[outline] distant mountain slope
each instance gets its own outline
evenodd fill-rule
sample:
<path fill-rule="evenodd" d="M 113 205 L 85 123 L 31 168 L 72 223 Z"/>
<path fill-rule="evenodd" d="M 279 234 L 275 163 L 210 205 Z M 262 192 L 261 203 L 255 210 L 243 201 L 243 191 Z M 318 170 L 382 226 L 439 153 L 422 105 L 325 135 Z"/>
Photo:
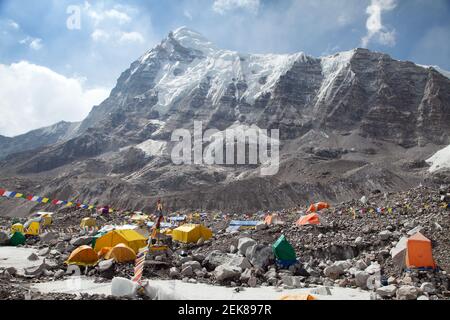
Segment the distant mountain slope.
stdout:
<path fill-rule="evenodd" d="M 48 127 L 38 129 L 12 138 L 0 136 L 0 159 L 12 154 L 35 149 L 56 143 L 56 142 L 65 140 L 75 133 L 78 127 L 79 123 L 71 123 L 63 121 Z"/>

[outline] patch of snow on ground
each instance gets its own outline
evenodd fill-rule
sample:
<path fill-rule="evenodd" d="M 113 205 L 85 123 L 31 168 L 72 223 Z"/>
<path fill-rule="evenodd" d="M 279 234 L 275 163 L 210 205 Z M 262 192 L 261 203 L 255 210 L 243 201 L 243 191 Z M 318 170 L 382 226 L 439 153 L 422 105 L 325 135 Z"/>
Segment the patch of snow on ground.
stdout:
<path fill-rule="evenodd" d="M 137 148 L 143 151 L 146 155 L 147 156 L 162 156 L 166 150 L 167 146 L 167 142 L 163 141 L 160 141 L 149 139 L 135 146 L 135 148 Z"/>
<path fill-rule="evenodd" d="M 435 153 L 433 156 L 426 160 L 427 163 L 431 164 L 431 166 L 428 171 L 432 173 L 441 169 L 450 169 L 450 145 L 445 148 Z"/>

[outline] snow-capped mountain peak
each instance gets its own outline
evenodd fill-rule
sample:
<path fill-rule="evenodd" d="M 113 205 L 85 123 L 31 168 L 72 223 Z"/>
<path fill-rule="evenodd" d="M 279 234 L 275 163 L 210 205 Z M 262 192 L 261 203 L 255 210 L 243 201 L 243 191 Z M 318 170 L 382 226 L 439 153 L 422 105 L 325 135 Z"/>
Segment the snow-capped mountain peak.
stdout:
<path fill-rule="evenodd" d="M 206 55 L 212 54 L 218 50 L 216 46 L 209 40 L 199 33 L 193 30 L 183 26 L 170 33 L 168 37 L 172 37 L 175 40 L 181 45 L 186 48 L 195 50 L 200 51 Z"/>

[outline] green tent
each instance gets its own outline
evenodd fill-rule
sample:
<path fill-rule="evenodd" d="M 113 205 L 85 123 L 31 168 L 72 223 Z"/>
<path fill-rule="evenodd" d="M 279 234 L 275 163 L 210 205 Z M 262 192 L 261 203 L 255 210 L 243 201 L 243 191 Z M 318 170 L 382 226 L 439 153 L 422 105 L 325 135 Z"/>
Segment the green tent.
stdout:
<path fill-rule="evenodd" d="M 272 246 L 273 251 L 275 256 L 278 260 L 285 261 L 295 261 L 297 257 L 294 249 L 290 243 L 289 243 L 284 235 L 281 235 L 279 238 Z"/>
<path fill-rule="evenodd" d="M 94 236 L 91 244 L 92 248 L 95 248 L 96 243 L 97 239 L 98 239 L 107 233 L 108 232 L 100 232 L 98 233 Z"/>
<path fill-rule="evenodd" d="M 26 239 L 24 235 L 20 232 L 16 232 L 11 236 L 10 241 L 10 245 L 15 246 L 22 245 L 26 243 Z"/>

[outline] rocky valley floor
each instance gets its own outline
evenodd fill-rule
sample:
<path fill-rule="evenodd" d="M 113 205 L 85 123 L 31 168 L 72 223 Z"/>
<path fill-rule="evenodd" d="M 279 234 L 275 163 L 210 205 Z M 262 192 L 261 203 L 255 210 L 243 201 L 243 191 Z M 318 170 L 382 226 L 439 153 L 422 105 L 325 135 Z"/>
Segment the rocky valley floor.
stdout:
<path fill-rule="evenodd" d="M 159 255 L 148 255 L 145 263 L 143 277 L 151 282 L 176 279 L 187 285 L 204 285 L 225 287 L 237 294 L 251 290 L 254 298 L 259 288 L 262 298 L 268 288 L 284 294 L 301 290 L 325 298 L 342 289 L 336 299 L 342 298 L 352 289 L 360 291 L 365 299 L 409 299 L 430 300 L 450 298 L 449 282 L 450 262 L 450 210 L 443 205 L 442 193 L 448 192 L 448 187 L 427 187 L 421 186 L 407 191 L 384 194 L 373 194 L 364 201 L 356 200 L 335 205 L 321 213 L 322 223 L 318 225 L 298 226 L 294 224 L 306 208 L 295 208 L 276 211 L 282 223 L 273 225 L 260 225 L 254 230 L 225 232 L 231 220 L 262 220 L 266 212 L 227 215 L 217 212 L 208 212 L 202 223 L 211 229 L 214 235 L 212 239 L 189 245 L 172 243 L 170 251 Z M 27 240 L 27 244 L 20 247 L 0 247 L 0 299 L 118 299 L 110 294 L 70 293 L 53 292 L 35 289 L 40 287 L 71 279 L 64 261 L 77 246 L 90 243 L 93 235 L 80 230 L 79 224 L 82 218 L 89 216 L 89 212 L 75 209 L 64 209 L 55 214 L 52 225 L 37 238 Z M 433 256 L 439 269 L 434 271 L 420 270 L 403 270 L 392 258 L 391 251 L 402 237 L 411 235 L 418 230 L 432 241 Z M 81 268 L 81 273 L 90 281 L 107 284 L 115 277 L 132 278 L 134 263 L 120 264 L 111 261 L 101 261 L 96 267 Z M 271 246 L 283 233 L 297 252 L 298 263 L 287 269 L 280 268 L 274 261 Z M 129 223 L 129 217 L 119 213 L 97 218 L 97 225 Z M 0 217 L 0 226 L 7 231 L 13 222 L 13 218 Z M 137 299 L 155 299 L 155 297 L 142 295 Z M 384 208 L 383 213 L 377 213 L 377 208 Z"/>

